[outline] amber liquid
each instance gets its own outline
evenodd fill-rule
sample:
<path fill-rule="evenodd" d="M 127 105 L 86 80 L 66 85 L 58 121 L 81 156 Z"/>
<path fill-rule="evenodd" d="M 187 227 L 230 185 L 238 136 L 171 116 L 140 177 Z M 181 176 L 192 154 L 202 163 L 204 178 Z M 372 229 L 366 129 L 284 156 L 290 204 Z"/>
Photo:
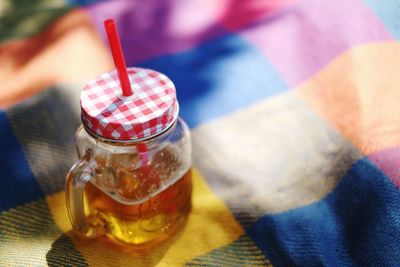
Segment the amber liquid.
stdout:
<path fill-rule="evenodd" d="M 94 227 L 101 225 L 105 228 L 105 235 L 119 243 L 140 248 L 149 248 L 171 236 L 178 229 L 183 225 L 191 208 L 191 192 L 192 188 L 191 179 L 191 171 L 189 170 L 179 179 L 174 183 L 153 196 L 141 202 L 132 204 L 122 203 L 101 190 L 95 185 L 90 182 L 85 185 L 85 205 L 88 212 L 87 217 L 88 224 Z M 139 188 L 129 176 L 120 180 L 126 190 L 120 191 L 128 196 L 134 194 Z M 153 179 L 146 179 L 150 183 L 158 182 Z"/>

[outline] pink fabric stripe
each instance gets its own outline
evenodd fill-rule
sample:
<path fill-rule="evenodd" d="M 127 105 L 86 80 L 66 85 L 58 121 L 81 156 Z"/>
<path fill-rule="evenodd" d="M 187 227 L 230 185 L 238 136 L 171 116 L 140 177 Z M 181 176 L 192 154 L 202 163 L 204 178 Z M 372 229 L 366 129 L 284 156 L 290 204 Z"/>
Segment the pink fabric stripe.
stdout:
<path fill-rule="evenodd" d="M 365 4 L 358 0 L 305 0 L 288 7 L 271 17 L 267 18 L 264 22 L 244 30 L 240 35 L 253 43 L 262 51 L 288 84 L 294 85 L 306 79 L 342 52 L 355 45 L 363 43 L 392 39 L 382 23 Z"/>
<path fill-rule="evenodd" d="M 227 5 L 225 13 L 227 14 L 225 17 L 221 18 L 221 23 L 226 28 L 232 31 L 236 31 L 241 29 L 246 26 L 264 19 L 267 17 L 272 15 L 276 12 L 284 7 L 299 0 L 272 0 L 274 1 L 258 0 L 245 1 L 243 0 L 231 0 L 229 5 Z"/>
<path fill-rule="evenodd" d="M 388 178 L 390 178 L 397 187 L 400 188 L 400 147 L 394 147 L 396 148 L 391 148 L 376 152 L 368 156 L 368 157 L 375 165 L 381 169 Z"/>
<path fill-rule="evenodd" d="M 177 1 L 167 0 L 163 1 L 149 0 L 144 1 L 132 0 L 119 0 L 99 3 L 85 8 L 104 37 L 103 21 L 108 18 L 113 18 L 118 24 L 122 44 L 127 62 L 131 64 L 161 55 L 175 53 L 190 49 L 209 40 L 229 33 L 261 19 L 288 4 L 298 0 L 277 0 L 273 1 L 255 0 L 250 1 L 234 0 L 203 0 Z"/>

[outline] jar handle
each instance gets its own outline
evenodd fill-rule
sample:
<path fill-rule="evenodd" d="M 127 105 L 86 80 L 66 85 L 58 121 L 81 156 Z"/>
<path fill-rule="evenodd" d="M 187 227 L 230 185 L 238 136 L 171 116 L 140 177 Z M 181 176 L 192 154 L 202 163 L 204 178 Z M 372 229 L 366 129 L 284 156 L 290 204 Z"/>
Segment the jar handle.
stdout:
<path fill-rule="evenodd" d="M 78 235 L 89 238 L 93 238 L 104 232 L 104 228 L 102 224 L 98 224 L 95 226 L 90 226 L 87 222 L 85 213 L 84 196 L 84 188 L 86 183 L 94 176 L 95 172 L 94 166 L 96 166 L 96 162 L 92 160 L 90 154 L 86 153 L 82 158 L 72 166 L 66 178 L 66 203 L 69 216 L 70 220 L 72 224 L 73 228 Z"/>

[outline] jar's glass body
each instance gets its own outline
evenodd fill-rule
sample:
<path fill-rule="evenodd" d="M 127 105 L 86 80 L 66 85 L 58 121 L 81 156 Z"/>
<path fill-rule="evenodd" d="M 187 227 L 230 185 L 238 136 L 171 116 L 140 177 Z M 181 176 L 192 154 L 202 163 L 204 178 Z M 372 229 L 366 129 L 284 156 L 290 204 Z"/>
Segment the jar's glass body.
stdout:
<path fill-rule="evenodd" d="M 84 220 L 87 227 L 73 227 L 82 235 L 88 237 L 103 234 L 120 243 L 138 247 L 148 247 L 170 236 L 185 222 L 191 207 L 191 149 L 190 134 L 188 128 L 182 119 L 178 118 L 176 122 L 167 130 L 155 137 L 141 141 L 129 142 L 118 142 L 103 139 L 90 133 L 82 127 L 78 129 L 76 136 L 76 143 L 79 157 L 87 163 L 80 173 L 90 173 L 89 178 L 79 179 L 72 170 L 67 180 L 67 189 L 69 180 L 76 180 L 69 183 L 76 188 L 79 180 L 87 180 L 82 187 Z M 76 224 L 81 224 L 79 217 L 79 208 L 69 207 L 71 221 Z M 74 196 L 74 192 L 80 193 L 71 189 L 67 194 L 67 202 L 72 202 L 79 198 Z"/>

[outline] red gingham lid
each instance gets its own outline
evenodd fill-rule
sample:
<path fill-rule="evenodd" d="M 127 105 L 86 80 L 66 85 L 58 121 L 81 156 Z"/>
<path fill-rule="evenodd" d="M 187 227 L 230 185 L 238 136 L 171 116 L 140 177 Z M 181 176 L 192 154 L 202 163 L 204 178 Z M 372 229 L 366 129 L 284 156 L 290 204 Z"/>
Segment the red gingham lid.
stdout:
<path fill-rule="evenodd" d="M 169 78 L 164 75 L 153 70 L 138 68 L 129 68 L 128 73 L 133 92 L 132 96 L 126 97 L 122 95 L 122 92 L 116 71 L 105 73 L 90 81 L 84 88 L 81 94 L 81 104 L 82 118 L 83 122 L 87 128 L 94 133 L 108 139 L 121 140 L 130 140 L 146 138 L 161 132 L 174 122 L 178 115 L 178 104 L 176 98 L 175 86 Z"/>

